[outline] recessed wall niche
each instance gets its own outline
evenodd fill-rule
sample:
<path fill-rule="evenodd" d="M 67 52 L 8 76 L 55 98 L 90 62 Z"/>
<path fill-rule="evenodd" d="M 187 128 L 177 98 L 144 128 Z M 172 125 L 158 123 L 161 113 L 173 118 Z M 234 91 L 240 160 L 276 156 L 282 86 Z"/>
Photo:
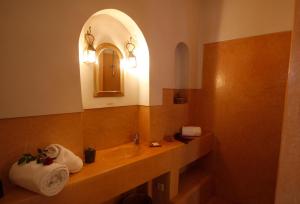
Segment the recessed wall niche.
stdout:
<path fill-rule="evenodd" d="M 139 105 L 149 105 L 149 52 L 147 43 L 142 32 L 134 20 L 124 13 L 115 9 L 105 9 L 93 14 L 85 23 L 81 31 L 79 42 L 79 51 L 80 69 L 81 81 L 82 103 L 84 109 L 98 108 L 122 106 Z M 95 76 L 94 67 L 98 64 L 88 63 L 84 62 L 84 52 L 86 48 L 85 34 L 91 26 L 91 32 L 95 39 L 92 47 L 96 48 L 103 43 L 111 43 L 119 49 L 123 57 L 122 67 L 124 74 L 124 95 L 120 97 L 94 97 Z M 128 55 L 128 52 L 125 47 L 126 42 L 131 38 L 129 37 L 134 37 L 135 45 L 134 53 L 136 57 L 137 64 L 136 68 L 130 68 L 126 67 L 126 59 Z"/>
<path fill-rule="evenodd" d="M 187 102 L 188 100 L 187 94 L 187 90 L 189 87 L 189 52 L 188 47 L 185 43 L 181 42 L 176 46 L 175 53 L 175 89 L 176 89 L 174 93 L 174 104 L 182 104 Z"/>

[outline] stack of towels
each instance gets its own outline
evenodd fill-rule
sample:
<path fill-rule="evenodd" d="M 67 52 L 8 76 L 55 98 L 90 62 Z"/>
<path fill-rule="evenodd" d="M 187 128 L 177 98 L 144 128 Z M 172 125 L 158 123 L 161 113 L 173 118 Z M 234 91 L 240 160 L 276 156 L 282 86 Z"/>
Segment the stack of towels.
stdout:
<path fill-rule="evenodd" d="M 69 179 L 69 173 L 74 173 L 78 172 L 82 169 L 83 165 L 82 159 L 74 154 L 74 153 L 62 146 L 57 144 L 52 144 L 45 148 L 47 156 L 51 158 L 56 158 L 52 164 L 45 166 L 34 161 L 28 163 L 23 165 L 18 165 L 18 162 L 14 163 L 10 170 L 9 175 L 10 180 L 15 184 L 27 189 L 46 196 L 53 196 L 57 194 L 62 191 Z"/>

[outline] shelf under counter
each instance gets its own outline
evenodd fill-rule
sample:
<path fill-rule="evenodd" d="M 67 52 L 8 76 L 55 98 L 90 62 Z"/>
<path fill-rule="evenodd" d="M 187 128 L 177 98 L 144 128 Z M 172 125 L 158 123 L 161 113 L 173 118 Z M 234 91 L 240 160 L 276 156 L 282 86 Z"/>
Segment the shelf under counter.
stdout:
<path fill-rule="evenodd" d="M 209 199 L 213 193 L 213 185 L 212 176 L 200 167 L 193 167 L 189 169 L 180 174 L 179 179 L 179 187 L 177 196 L 173 199 L 171 203 L 174 204 L 183 204 L 192 202 L 195 203 L 207 203 Z"/>

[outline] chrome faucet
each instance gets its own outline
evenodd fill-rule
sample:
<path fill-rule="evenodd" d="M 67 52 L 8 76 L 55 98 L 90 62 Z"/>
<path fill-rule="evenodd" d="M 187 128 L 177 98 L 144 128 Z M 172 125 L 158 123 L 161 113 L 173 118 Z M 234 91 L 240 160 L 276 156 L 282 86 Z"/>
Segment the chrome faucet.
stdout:
<path fill-rule="evenodd" d="M 140 144 L 140 137 L 139 133 L 135 133 L 133 137 L 133 143 L 137 145 Z"/>

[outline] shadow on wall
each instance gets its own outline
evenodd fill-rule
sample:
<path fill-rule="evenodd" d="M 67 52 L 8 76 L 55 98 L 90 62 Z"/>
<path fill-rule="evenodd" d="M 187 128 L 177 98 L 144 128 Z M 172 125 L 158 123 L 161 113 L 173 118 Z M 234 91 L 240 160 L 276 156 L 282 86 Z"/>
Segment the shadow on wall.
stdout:
<path fill-rule="evenodd" d="M 223 0 L 202 0 L 200 9 L 202 9 L 200 12 L 199 39 L 199 56 L 198 60 L 199 67 L 197 75 L 201 75 L 203 79 L 199 81 L 200 85 L 198 86 L 203 88 L 199 90 L 193 90 L 191 96 L 191 107 L 189 114 L 190 119 L 191 117 L 191 124 L 196 125 L 200 125 L 204 131 L 213 131 L 215 126 L 215 119 L 216 111 L 215 107 L 216 89 L 216 85 L 215 81 L 217 74 L 217 70 L 212 68 L 209 72 L 205 72 L 204 49 L 205 43 L 213 39 L 218 39 L 220 27 L 220 23 L 222 15 Z M 209 154 L 205 160 L 205 167 L 208 171 L 213 172 L 216 168 L 216 161 L 218 149 L 218 139 L 216 136 L 216 141 L 214 145 L 214 151 L 210 154 Z M 218 62 L 216 61 L 212 61 L 212 67 L 216 67 Z M 214 177 L 218 176 L 214 172 Z M 214 58 L 218 59 L 217 55 L 216 57 Z M 214 54 L 218 55 L 218 53 Z"/>
<path fill-rule="evenodd" d="M 222 14 L 222 9 L 224 0 L 202 0 L 201 3 L 199 32 L 198 37 L 199 35 L 199 46 L 198 50 L 199 54 L 198 59 L 198 71 L 197 75 L 198 75 L 202 76 L 202 80 L 199 80 L 199 87 L 203 87 L 203 63 L 204 45 L 205 43 L 214 41 L 219 38 L 220 25 Z"/>

